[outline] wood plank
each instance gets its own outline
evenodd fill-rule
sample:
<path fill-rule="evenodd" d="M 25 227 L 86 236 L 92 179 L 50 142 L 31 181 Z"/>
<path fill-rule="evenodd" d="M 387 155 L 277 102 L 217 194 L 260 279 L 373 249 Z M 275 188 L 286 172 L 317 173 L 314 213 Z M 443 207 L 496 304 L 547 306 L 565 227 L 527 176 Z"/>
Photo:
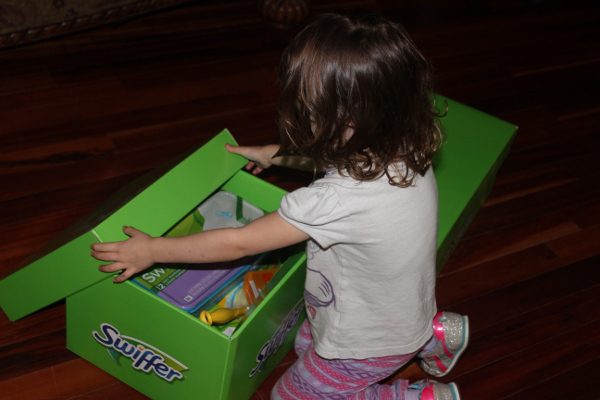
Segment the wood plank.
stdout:
<path fill-rule="evenodd" d="M 567 214 L 575 208 L 581 206 L 586 206 L 594 200 L 600 190 L 600 180 L 579 180 L 517 198 L 508 203 L 499 203 L 481 209 L 466 233 L 466 236 L 481 234 L 492 229 L 497 229 L 525 222 L 534 221 L 547 213 L 558 212 L 563 212 Z"/>
<path fill-rule="evenodd" d="M 576 233 L 582 230 L 578 225 L 571 221 L 563 221 L 564 216 L 553 213 L 535 221 L 506 227 L 473 237 L 469 237 L 461 241 L 439 275 L 446 275 L 506 256 Z"/>
<path fill-rule="evenodd" d="M 495 310 L 479 310 L 475 313 L 469 315 L 472 326 L 472 339 L 467 350 L 456 367 L 450 374 L 447 379 L 451 380 L 499 361 L 515 353 L 549 339 L 569 332 L 575 329 L 584 329 L 590 324 L 590 317 L 593 319 L 600 315 L 600 305 L 597 300 L 600 295 L 600 286 L 596 284 L 588 288 L 543 302 L 530 304 L 528 310 L 521 309 L 510 318 L 501 318 L 483 329 L 478 321 L 483 311 L 495 314 Z"/>
<path fill-rule="evenodd" d="M 487 328 L 504 320 L 512 318 L 574 293 L 588 289 L 600 282 L 600 277 L 597 272 L 597 265 L 600 260 L 599 256 L 576 262 L 568 263 L 563 267 L 503 287 L 499 286 L 483 295 L 453 295 L 439 296 L 439 309 L 445 309 L 467 315 L 478 315 L 472 321 L 474 333 L 480 329 Z M 440 293 L 452 293 L 460 289 L 453 285 L 449 285 L 445 282 L 439 282 L 438 289 Z M 458 298 L 456 302 L 444 298 Z"/>
<path fill-rule="evenodd" d="M 112 393 L 120 399 L 146 399 L 146 397 L 125 385 L 121 383 L 116 383 L 114 378 L 86 361 L 78 359 L 68 361 L 58 362 L 51 366 L 9 379 L 0 381 L 0 391 L 4 394 L 8 394 L 8 399 L 33 400 L 59 400 L 82 396 L 94 396 L 101 394 Z"/>
<path fill-rule="evenodd" d="M 461 269 L 457 271 L 448 273 L 439 277 L 437 293 L 438 303 L 447 305 L 454 304 L 467 299 L 481 296 L 493 292 L 498 289 L 507 287 L 553 270 L 559 269 L 569 264 L 569 261 L 558 259 L 546 246 L 540 245 L 478 265 L 474 268 Z"/>
<path fill-rule="evenodd" d="M 559 375 L 542 381 L 537 381 L 532 385 L 528 385 L 522 390 L 503 398 L 507 400 L 532 399 L 557 400 L 561 400 L 565 399 L 574 400 L 586 400 L 594 398 L 598 393 L 600 389 L 600 384 L 597 378 L 597 359 L 590 362 L 569 370 L 565 371 Z M 567 386 L 566 382 L 570 383 Z"/>
<path fill-rule="evenodd" d="M 588 227 L 564 238 L 551 241 L 548 246 L 554 253 L 561 257 L 577 257 L 583 254 L 588 254 L 593 253 L 600 254 L 600 225 Z"/>
<path fill-rule="evenodd" d="M 500 399 L 521 392 L 533 382 L 543 382 L 561 374 L 565 370 L 573 369 L 591 362 L 600 358 L 600 321 L 595 320 L 581 328 L 571 330 L 563 334 L 540 341 L 535 345 L 517 352 L 505 358 L 458 377 L 456 381 L 461 389 L 461 394 L 464 398 L 481 399 Z"/>

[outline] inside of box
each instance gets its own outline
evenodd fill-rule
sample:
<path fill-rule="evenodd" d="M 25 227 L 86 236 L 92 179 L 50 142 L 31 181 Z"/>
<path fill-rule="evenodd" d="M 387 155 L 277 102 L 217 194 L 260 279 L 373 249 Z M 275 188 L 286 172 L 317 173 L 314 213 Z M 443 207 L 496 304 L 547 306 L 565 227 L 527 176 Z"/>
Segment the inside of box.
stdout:
<path fill-rule="evenodd" d="M 229 337 L 243 326 L 244 322 L 268 294 L 286 275 L 295 263 L 286 261 L 292 254 L 296 254 L 304 247 L 300 245 L 230 262 L 208 264 L 164 265 L 156 265 L 132 278 L 129 282 L 154 293 L 158 299 L 187 312 L 201 324 L 205 324 Z M 162 235 L 172 237 L 193 234 L 207 229 L 242 226 L 267 213 L 260 204 L 252 204 L 242 194 L 229 192 L 224 184 L 190 210 L 168 229 Z"/>

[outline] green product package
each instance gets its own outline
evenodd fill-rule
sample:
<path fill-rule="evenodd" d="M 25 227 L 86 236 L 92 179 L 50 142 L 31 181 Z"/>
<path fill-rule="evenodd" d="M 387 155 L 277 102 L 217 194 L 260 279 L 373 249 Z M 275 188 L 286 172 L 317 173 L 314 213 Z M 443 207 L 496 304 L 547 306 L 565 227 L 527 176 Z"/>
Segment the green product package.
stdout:
<path fill-rule="evenodd" d="M 224 287 L 251 268 L 253 264 L 243 263 L 239 265 L 230 265 L 217 267 L 209 265 L 190 265 L 175 267 L 159 265 L 133 278 L 134 282 L 156 294 L 175 305 L 192 313 L 196 313 L 199 308 Z M 206 230 L 231 227 L 240 227 L 264 215 L 264 211 L 254 206 L 233 193 L 220 190 L 213 194 L 187 215 L 163 236 L 170 237 L 188 235 Z"/>

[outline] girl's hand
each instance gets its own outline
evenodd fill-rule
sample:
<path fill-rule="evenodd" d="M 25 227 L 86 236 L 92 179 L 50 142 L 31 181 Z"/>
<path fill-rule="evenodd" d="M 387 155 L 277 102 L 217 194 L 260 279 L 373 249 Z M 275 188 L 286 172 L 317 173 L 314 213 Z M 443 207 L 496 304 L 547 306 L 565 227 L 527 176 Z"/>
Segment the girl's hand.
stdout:
<path fill-rule="evenodd" d="M 152 237 L 142 232 L 131 227 L 124 227 L 123 230 L 130 238 L 124 241 L 109 243 L 96 243 L 92 245 L 92 256 L 99 260 L 112 262 L 110 264 L 104 265 L 99 268 L 100 271 L 108 273 L 114 272 L 122 270 L 122 273 L 114 279 L 114 282 L 119 283 L 128 279 L 132 276 L 152 266 L 155 262 L 152 257 L 151 246 Z"/>
<path fill-rule="evenodd" d="M 229 152 L 240 155 L 250 160 L 250 161 L 245 168 L 253 174 L 256 175 L 273 165 L 273 157 L 279 149 L 279 145 L 253 146 L 234 146 L 227 144 L 226 148 Z"/>

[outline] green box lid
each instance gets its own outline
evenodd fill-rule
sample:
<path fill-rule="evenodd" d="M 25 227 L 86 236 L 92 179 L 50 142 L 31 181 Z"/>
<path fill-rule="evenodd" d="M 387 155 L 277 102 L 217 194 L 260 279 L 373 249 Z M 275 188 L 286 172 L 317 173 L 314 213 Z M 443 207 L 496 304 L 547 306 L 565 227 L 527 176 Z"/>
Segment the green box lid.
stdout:
<path fill-rule="evenodd" d="M 164 173 L 156 171 L 122 190 L 86 219 L 67 231 L 39 258 L 0 281 L 0 305 L 11 320 L 18 319 L 110 276 L 98 271 L 99 262 L 90 256 L 91 244 L 98 241 L 108 242 L 126 239 L 121 230 L 126 223 L 152 235 L 161 235 L 238 171 L 246 162 L 245 158 L 227 152 L 224 147 L 226 143 L 235 144 L 235 140 L 226 129 Z"/>
<path fill-rule="evenodd" d="M 517 129 L 515 125 L 447 98 L 438 95 L 435 99 L 438 108 L 443 110 L 447 104 L 447 114 L 441 118 L 444 134 L 444 139 L 441 150 L 436 154 L 433 162 L 438 186 L 439 200 L 438 245 L 438 270 L 442 266 L 480 207 L 491 188 L 496 174 L 508 152 Z"/>

